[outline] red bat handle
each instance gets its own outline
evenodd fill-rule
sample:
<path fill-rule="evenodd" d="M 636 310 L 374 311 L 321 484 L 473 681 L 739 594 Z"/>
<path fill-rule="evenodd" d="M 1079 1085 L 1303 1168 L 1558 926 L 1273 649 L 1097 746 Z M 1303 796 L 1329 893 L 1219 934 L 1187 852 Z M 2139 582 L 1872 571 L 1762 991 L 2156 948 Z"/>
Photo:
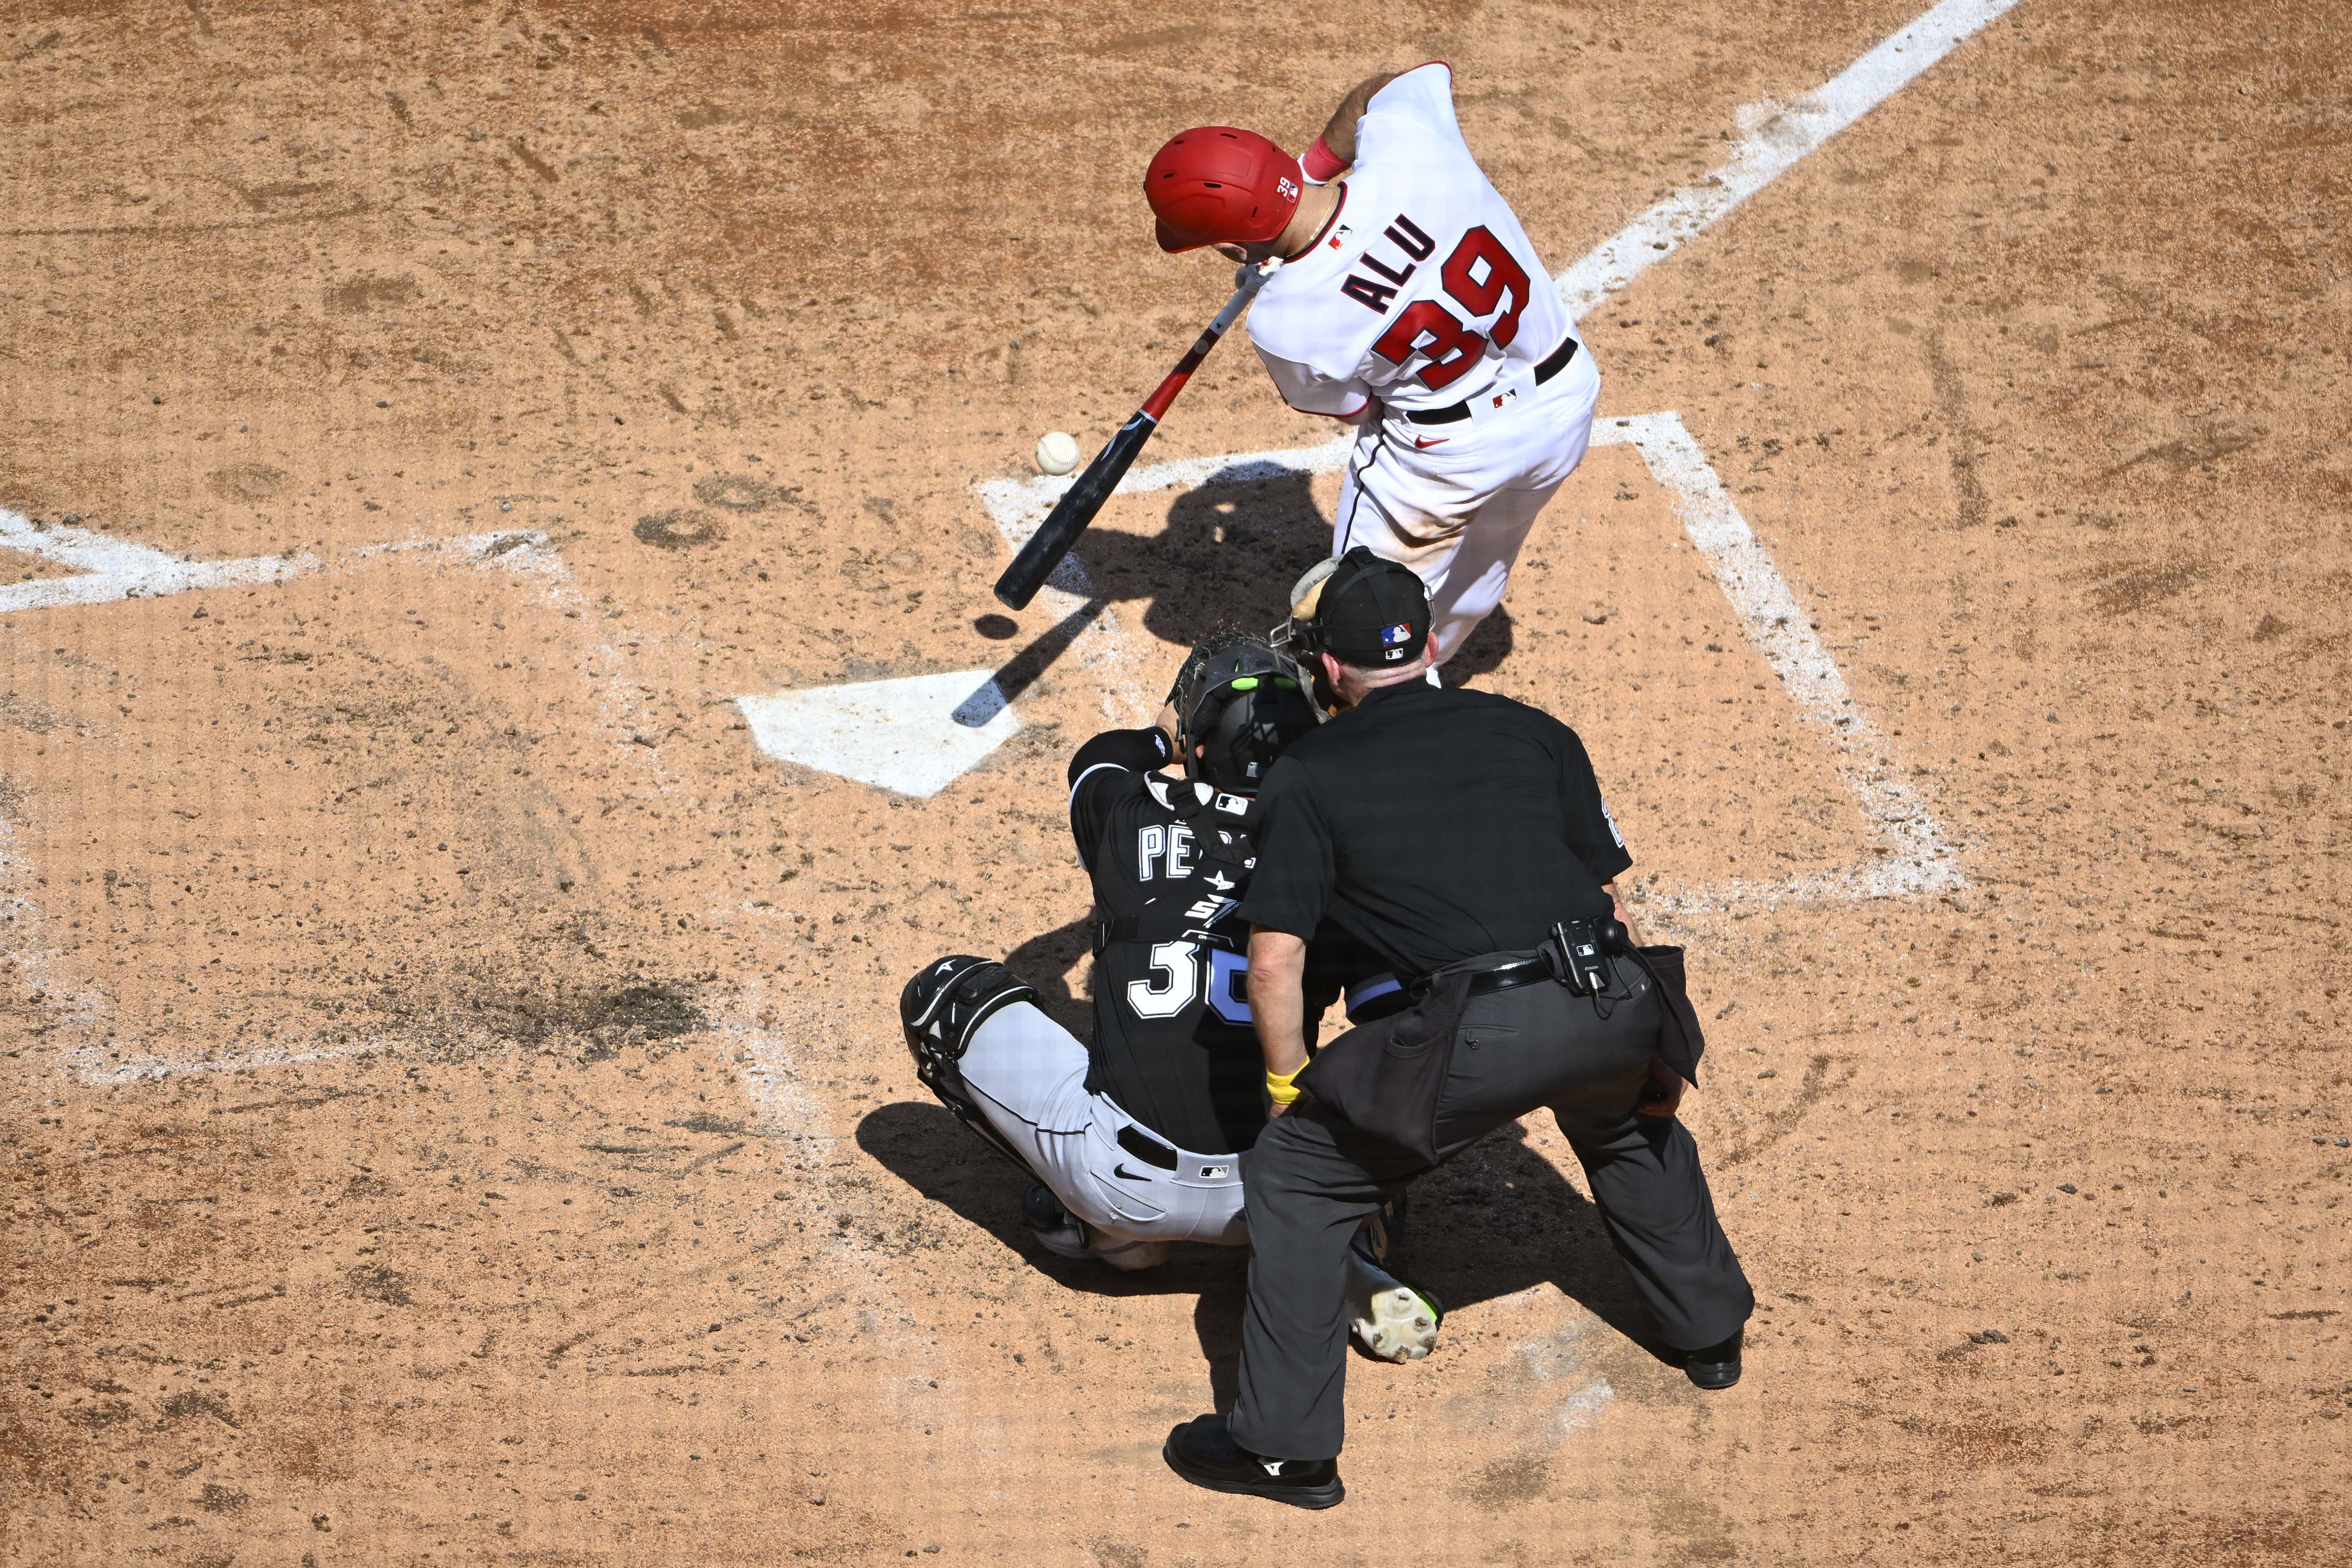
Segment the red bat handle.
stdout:
<path fill-rule="evenodd" d="M 1271 274 L 1246 267 L 1235 292 L 1155 391 L 1141 403 L 1139 412 L 1157 424 L 1186 383 Z"/>
<path fill-rule="evenodd" d="M 1213 328 L 1205 331 L 1153 392 L 1141 403 L 1139 412 L 1158 423 L 1223 334 Z"/>

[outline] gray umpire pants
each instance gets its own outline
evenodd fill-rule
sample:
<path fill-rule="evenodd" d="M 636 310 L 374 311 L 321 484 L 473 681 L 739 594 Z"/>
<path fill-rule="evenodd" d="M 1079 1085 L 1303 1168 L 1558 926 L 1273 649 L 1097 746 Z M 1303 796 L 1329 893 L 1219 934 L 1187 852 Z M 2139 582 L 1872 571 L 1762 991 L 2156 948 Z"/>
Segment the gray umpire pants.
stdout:
<path fill-rule="evenodd" d="M 1677 1119 L 1636 1117 L 1659 1028 L 1661 1008 L 1632 965 L 1618 959 L 1619 973 L 1643 988 L 1601 1019 L 1593 1002 L 1549 981 L 1473 998 L 1465 1011 L 1438 1109 L 1437 1148 L 1443 1163 L 1505 1124 L 1549 1105 L 1582 1164 L 1594 1203 L 1670 1347 L 1699 1350 L 1728 1339 L 1753 1312 L 1754 1296 L 1716 1214 L 1692 1136 Z M 1310 1460 L 1336 1458 L 1342 1448 L 1347 1341 L 1344 1253 L 1360 1218 L 1431 1166 L 1307 1102 L 1273 1122 L 1255 1145 L 1245 1199 L 1253 1244 L 1237 1394 L 1228 1427 L 1244 1448 L 1269 1458 Z"/>

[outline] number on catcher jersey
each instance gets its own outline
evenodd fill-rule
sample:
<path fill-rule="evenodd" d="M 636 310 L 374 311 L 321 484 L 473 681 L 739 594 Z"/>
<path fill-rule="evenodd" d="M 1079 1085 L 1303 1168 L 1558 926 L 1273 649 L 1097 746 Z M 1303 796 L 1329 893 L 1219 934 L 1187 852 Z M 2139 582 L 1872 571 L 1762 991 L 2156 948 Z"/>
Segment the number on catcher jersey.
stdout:
<path fill-rule="evenodd" d="M 1148 976 L 1126 984 L 1127 1005 L 1139 1019 L 1164 1019 L 1183 1013 L 1202 994 L 1205 978 L 1205 1006 L 1224 1022 L 1244 1028 L 1254 1024 L 1247 998 L 1247 956 L 1221 948 L 1206 947 L 1188 940 L 1155 944 L 1149 949 Z"/>
<path fill-rule="evenodd" d="M 1247 996 L 1248 962 L 1245 955 L 1221 949 L 1208 949 L 1210 983 L 1207 1000 L 1209 1008 L 1226 1022 L 1244 1027 L 1254 1027 L 1254 1019 Z"/>
<path fill-rule="evenodd" d="M 1200 991 L 1194 945 L 1187 940 L 1152 945 L 1149 951 L 1149 976 L 1129 982 L 1125 989 L 1129 1008 L 1139 1018 L 1154 1019 L 1176 1016 L 1191 1006 Z"/>

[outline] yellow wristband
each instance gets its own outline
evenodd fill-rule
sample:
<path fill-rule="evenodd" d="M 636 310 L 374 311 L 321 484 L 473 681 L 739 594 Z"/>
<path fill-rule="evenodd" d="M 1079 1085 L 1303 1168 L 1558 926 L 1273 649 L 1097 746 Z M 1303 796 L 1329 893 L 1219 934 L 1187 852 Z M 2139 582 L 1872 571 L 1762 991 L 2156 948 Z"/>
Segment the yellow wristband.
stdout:
<path fill-rule="evenodd" d="M 1294 1082 L 1298 1072 L 1304 1071 L 1303 1063 L 1301 1068 L 1286 1074 L 1277 1074 L 1270 1071 L 1265 1073 L 1265 1082 L 1269 1096 L 1276 1104 L 1287 1107 L 1297 1100 L 1303 1092 L 1295 1085 Z"/>

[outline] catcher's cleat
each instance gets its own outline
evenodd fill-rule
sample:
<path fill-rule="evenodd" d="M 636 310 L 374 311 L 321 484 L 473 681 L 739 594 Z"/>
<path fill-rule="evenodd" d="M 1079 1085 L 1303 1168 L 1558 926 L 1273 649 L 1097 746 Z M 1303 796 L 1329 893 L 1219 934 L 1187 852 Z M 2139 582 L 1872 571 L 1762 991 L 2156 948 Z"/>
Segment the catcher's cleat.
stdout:
<path fill-rule="evenodd" d="M 1041 1246 L 1052 1255 L 1077 1260 L 1088 1256 L 1088 1237 L 1083 1223 L 1071 1215 L 1045 1183 L 1036 1181 L 1024 1191 L 1021 1202 L 1024 1219 Z"/>
<path fill-rule="evenodd" d="M 1167 1260 L 1171 1249 L 1166 1241 L 1155 1239 L 1132 1239 L 1113 1236 L 1088 1226 L 1089 1255 L 1122 1271 L 1139 1271 L 1157 1267 Z"/>
<path fill-rule="evenodd" d="M 1069 1260 L 1095 1260 L 1127 1272 L 1155 1267 L 1166 1260 L 1170 1249 L 1164 1241 L 1118 1238 L 1073 1217 L 1045 1182 L 1034 1182 L 1024 1192 L 1021 1200 L 1024 1219 L 1041 1246 L 1051 1254 Z"/>
<path fill-rule="evenodd" d="M 950 956 L 927 966 L 908 982 L 901 996 L 902 1024 L 919 1081 L 961 1122 L 1024 1172 L 1031 1171 L 1027 1162 L 988 1121 L 963 1082 L 958 1067 L 978 1027 L 1001 1008 L 1035 998 L 1035 989 L 1019 982 L 999 963 L 971 956 Z"/>
<path fill-rule="evenodd" d="M 1347 1312 L 1352 1336 L 1369 1354 L 1394 1364 L 1426 1357 L 1436 1343 L 1444 1312 L 1434 1297 L 1388 1274 L 1351 1248 L 1348 1255 Z"/>

